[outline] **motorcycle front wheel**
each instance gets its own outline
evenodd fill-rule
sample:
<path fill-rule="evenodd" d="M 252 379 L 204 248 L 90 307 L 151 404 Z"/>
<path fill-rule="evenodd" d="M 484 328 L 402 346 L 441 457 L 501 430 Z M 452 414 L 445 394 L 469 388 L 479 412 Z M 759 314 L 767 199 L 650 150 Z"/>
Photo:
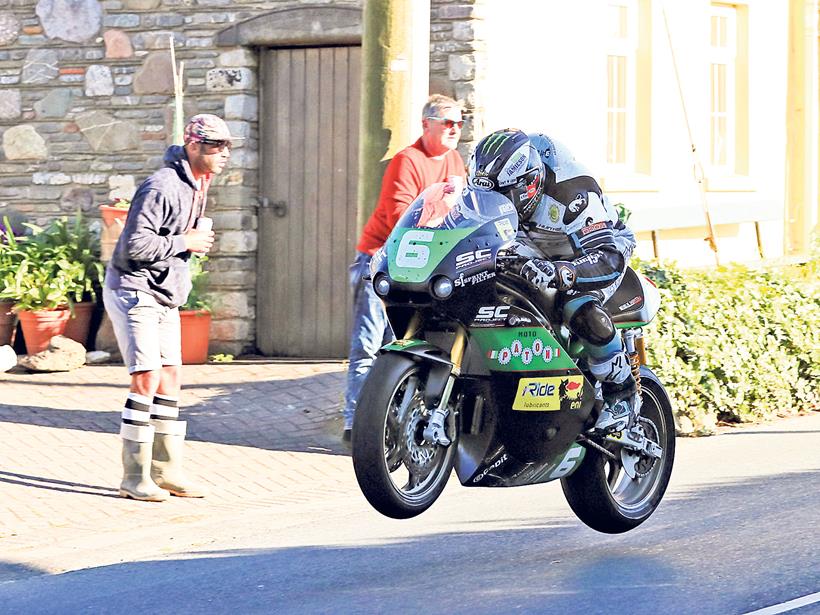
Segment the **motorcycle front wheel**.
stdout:
<path fill-rule="evenodd" d="M 433 411 L 423 404 L 426 379 L 424 366 L 401 354 L 387 353 L 378 357 L 371 368 L 357 404 L 352 435 L 352 458 L 357 481 L 365 497 L 374 508 L 386 516 L 399 519 L 414 517 L 428 509 L 445 488 L 454 464 L 456 447 L 455 421 L 449 420 L 447 432 L 452 444 L 445 446 L 427 442 L 422 435 Z"/>
<path fill-rule="evenodd" d="M 675 427 L 672 408 L 667 393 L 654 373 L 646 367 L 641 367 L 642 406 L 640 411 L 641 421 L 645 431 L 663 450 L 661 457 L 655 460 L 643 459 L 637 464 L 642 474 L 632 479 L 624 471 L 618 447 L 606 447 L 616 454 L 616 460 L 592 448 L 588 449 L 582 465 L 571 475 L 561 480 L 563 491 L 572 510 L 586 525 L 598 531 L 612 534 L 625 532 L 634 528 L 648 519 L 660 503 L 670 480 L 675 454 Z"/>

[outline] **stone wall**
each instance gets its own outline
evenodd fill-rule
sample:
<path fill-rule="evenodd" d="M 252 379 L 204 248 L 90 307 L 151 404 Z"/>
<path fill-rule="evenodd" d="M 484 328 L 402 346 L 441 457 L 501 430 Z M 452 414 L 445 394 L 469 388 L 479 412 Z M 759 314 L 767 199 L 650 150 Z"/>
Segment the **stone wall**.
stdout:
<path fill-rule="evenodd" d="M 481 74 L 486 64 L 486 45 L 484 39 L 484 7 L 487 0 L 431 0 L 430 65 L 430 92 L 446 94 L 464 102 L 466 122 L 459 147 L 460 153 L 466 161 L 474 146 L 484 134 L 482 85 Z"/>
<path fill-rule="evenodd" d="M 184 63 L 185 116 L 208 111 L 226 118 L 233 133 L 247 138 L 233 150 L 230 167 L 216 179 L 209 195 L 209 208 L 219 237 L 209 263 L 213 291 L 217 296 L 211 351 L 236 353 L 254 349 L 256 218 L 258 175 L 258 93 L 257 54 L 250 49 L 216 47 L 215 38 L 220 29 L 278 8 L 314 2 L 203 0 L 0 0 L 0 215 L 9 214 L 39 224 L 80 209 L 91 218 L 99 219 L 97 207 L 117 196 L 130 198 L 136 186 L 158 167 L 172 138 L 173 77 L 169 41 L 173 36 L 177 63 Z M 359 1 L 337 3 L 360 6 Z"/>

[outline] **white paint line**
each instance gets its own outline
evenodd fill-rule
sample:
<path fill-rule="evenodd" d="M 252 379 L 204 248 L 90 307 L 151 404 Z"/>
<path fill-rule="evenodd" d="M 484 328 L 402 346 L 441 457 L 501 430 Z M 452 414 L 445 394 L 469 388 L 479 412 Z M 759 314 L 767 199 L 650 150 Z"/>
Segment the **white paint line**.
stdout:
<path fill-rule="evenodd" d="M 820 592 L 818 592 L 783 603 L 774 605 L 758 610 L 744 614 L 745 615 L 774 615 L 797 609 L 808 605 L 820 602 Z"/>

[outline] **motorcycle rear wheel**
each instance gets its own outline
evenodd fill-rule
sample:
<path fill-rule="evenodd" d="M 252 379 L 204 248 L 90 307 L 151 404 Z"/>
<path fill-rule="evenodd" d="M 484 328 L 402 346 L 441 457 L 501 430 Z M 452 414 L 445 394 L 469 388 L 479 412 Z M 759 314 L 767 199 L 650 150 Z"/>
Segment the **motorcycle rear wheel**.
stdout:
<path fill-rule="evenodd" d="M 642 406 L 640 412 L 642 419 L 650 421 L 657 434 L 657 443 L 664 449 L 661 458 L 656 460 L 645 476 L 632 479 L 624 472 L 617 447 L 607 447 L 617 455 L 615 460 L 592 448 L 588 448 L 583 464 L 571 475 L 561 480 L 563 491 L 571 508 L 581 521 L 597 531 L 614 534 L 629 531 L 647 520 L 660 503 L 670 480 L 675 454 L 675 428 L 672 408 L 668 396 L 659 380 L 649 368 L 641 367 Z M 651 428 L 645 430 L 649 434 L 653 433 Z"/>
<path fill-rule="evenodd" d="M 374 508 L 386 516 L 398 519 L 414 517 L 428 509 L 443 491 L 453 468 L 457 444 L 452 421 L 447 434 L 452 442 L 446 447 L 425 441 L 422 433 L 429 420 L 432 410 L 426 408 L 423 401 L 425 380 L 423 367 L 408 357 L 387 352 L 376 359 L 364 385 L 356 409 L 352 437 L 352 459 L 357 480 L 365 497 Z"/>

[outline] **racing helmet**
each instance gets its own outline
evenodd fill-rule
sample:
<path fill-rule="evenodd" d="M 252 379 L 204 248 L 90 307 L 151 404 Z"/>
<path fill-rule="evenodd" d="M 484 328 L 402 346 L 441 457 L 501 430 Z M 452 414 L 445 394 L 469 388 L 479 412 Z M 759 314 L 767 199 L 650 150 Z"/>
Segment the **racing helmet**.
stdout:
<path fill-rule="evenodd" d="M 468 185 L 479 190 L 493 190 L 499 192 L 512 201 L 519 214 L 520 220 L 525 221 L 530 217 L 541 199 L 545 186 L 545 168 L 538 152 L 524 132 L 516 129 L 505 129 L 488 134 L 477 145 L 468 162 Z"/>

